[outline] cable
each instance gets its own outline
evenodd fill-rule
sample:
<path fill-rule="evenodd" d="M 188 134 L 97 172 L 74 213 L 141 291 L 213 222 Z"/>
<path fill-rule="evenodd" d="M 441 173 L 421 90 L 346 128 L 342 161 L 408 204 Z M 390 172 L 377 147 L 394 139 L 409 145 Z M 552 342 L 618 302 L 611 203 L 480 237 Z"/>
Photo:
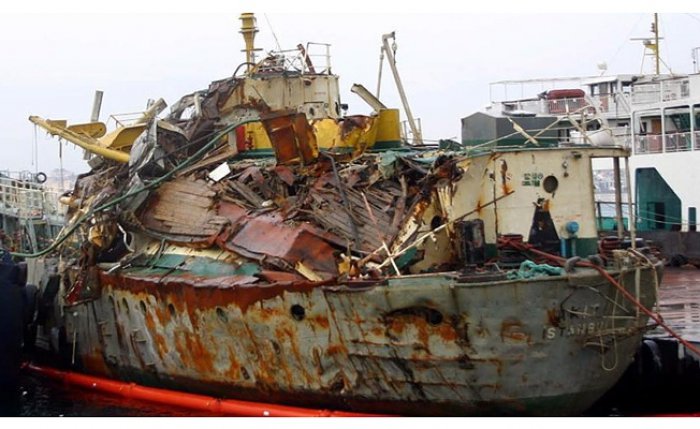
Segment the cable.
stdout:
<path fill-rule="evenodd" d="M 699 18 L 694 15 L 689 13 L 686 13 L 684 14 L 700 22 L 700 18 Z"/>
<path fill-rule="evenodd" d="M 624 46 L 626 46 L 629 41 L 630 37 L 639 24 L 639 23 L 644 16 L 643 14 L 640 14 L 635 24 L 634 24 L 622 43 L 620 45 L 617 50 L 612 57 L 607 63 L 612 64 Z"/>
<path fill-rule="evenodd" d="M 665 37 L 662 41 L 664 45 L 664 52 L 669 63 L 672 63 L 672 59 L 670 55 L 670 51 L 668 48 L 669 43 Z M 662 64 L 666 67 L 670 74 L 674 74 L 671 68 L 659 54 L 659 59 Z M 660 30 L 665 27 L 663 20 L 660 15 L 658 19 L 659 23 L 659 30 L 658 28 L 659 33 L 666 33 Z M 661 49 L 657 46 L 657 50 Z M 667 32 L 665 36 L 668 36 Z M 658 43 L 661 44 L 661 42 Z"/>
<path fill-rule="evenodd" d="M 272 33 L 274 39 L 277 46 L 278 51 L 282 51 L 282 49 L 280 45 L 276 35 L 269 20 L 267 16 L 268 15 L 264 13 L 263 15 L 267 23 L 271 33 Z"/>

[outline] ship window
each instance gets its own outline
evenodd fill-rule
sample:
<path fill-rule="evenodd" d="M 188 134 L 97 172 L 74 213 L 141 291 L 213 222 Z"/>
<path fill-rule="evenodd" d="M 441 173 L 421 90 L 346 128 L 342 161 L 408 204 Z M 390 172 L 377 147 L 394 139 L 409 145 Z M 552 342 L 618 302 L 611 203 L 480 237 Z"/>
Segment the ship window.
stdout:
<path fill-rule="evenodd" d="M 546 177 L 543 181 L 543 187 L 546 192 L 550 193 L 554 193 L 558 187 L 558 180 L 555 176 L 551 175 Z"/>

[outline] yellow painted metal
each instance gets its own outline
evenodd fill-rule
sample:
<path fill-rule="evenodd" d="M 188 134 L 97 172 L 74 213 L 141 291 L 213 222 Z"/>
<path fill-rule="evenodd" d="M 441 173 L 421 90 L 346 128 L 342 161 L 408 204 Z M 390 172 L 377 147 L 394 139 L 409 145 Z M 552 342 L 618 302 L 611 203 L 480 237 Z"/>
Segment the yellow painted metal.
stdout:
<path fill-rule="evenodd" d="M 146 127 L 145 123 L 140 125 L 131 125 L 118 128 L 105 135 L 105 136 L 98 140 L 98 144 L 103 147 L 116 150 L 129 149 L 137 137 L 142 134 Z"/>
<path fill-rule="evenodd" d="M 49 121 L 37 116 L 30 116 L 29 119 L 32 122 L 48 131 L 51 135 L 56 135 L 67 140 L 88 151 L 112 160 L 125 163 L 129 161 L 129 155 L 128 153 L 101 146 L 98 140 L 89 136 L 77 133 L 64 126 L 60 126 L 60 121 Z"/>
<path fill-rule="evenodd" d="M 245 140 L 251 142 L 250 149 L 255 150 L 271 150 L 272 146 L 269 138 L 261 122 L 255 122 L 243 125 L 244 129 Z"/>
<path fill-rule="evenodd" d="M 246 55 L 246 62 L 250 63 L 254 63 L 254 54 L 255 50 L 254 43 L 255 35 L 258 31 L 256 24 L 256 19 L 253 13 L 243 13 L 240 15 L 241 25 L 240 33 L 243 35 L 246 47 L 245 51 Z M 249 71 L 251 66 L 249 63 L 248 69 Z"/>
<path fill-rule="evenodd" d="M 400 125 L 400 117 L 398 109 L 381 109 L 378 113 L 378 119 L 376 139 L 377 142 L 396 142 L 401 140 Z"/>
<path fill-rule="evenodd" d="M 97 138 L 103 137 L 106 133 L 106 125 L 101 122 L 96 122 L 81 124 L 76 124 L 68 126 L 67 127 L 64 120 L 63 127 L 78 134 L 85 135 L 90 137 Z"/>
<path fill-rule="evenodd" d="M 365 123 L 359 126 L 348 127 L 349 131 L 344 130 L 343 123 L 330 118 L 316 121 L 313 121 L 312 125 L 317 136 L 317 141 L 320 148 L 327 149 L 349 149 L 357 153 L 361 152 L 371 147 L 375 144 L 377 131 L 377 120 L 373 117 L 358 117 L 356 118 Z M 353 120 L 353 117 L 343 119 L 347 121 Z"/>
<path fill-rule="evenodd" d="M 342 122 L 329 118 L 311 121 L 311 125 L 314 131 L 319 149 L 337 149 L 350 150 L 354 152 L 362 151 L 373 146 L 377 140 L 378 126 L 382 118 L 381 112 L 379 118 L 363 117 L 365 123 L 363 127 L 354 127 L 348 132 L 343 132 Z M 249 142 L 246 149 L 253 150 L 271 150 L 272 146 L 265 129 L 259 121 L 243 125 L 246 142 Z M 385 127 L 384 134 L 388 141 L 398 141 L 400 137 L 398 126 L 398 110 L 396 119 L 390 113 L 385 120 Z M 392 129 L 396 125 L 396 130 Z"/>

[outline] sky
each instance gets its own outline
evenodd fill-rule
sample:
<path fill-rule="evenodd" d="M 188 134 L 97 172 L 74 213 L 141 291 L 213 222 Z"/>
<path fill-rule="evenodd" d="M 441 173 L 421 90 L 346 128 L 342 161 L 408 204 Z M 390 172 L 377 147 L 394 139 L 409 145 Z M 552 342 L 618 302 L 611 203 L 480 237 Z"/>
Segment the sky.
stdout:
<path fill-rule="evenodd" d="M 606 62 L 608 74 L 641 72 L 644 48 L 633 37 L 649 37 L 653 12 L 621 13 L 602 2 L 591 10 L 610 10 L 617 13 L 592 14 L 556 9 L 537 14 L 537 7 L 522 8 L 522 3 L 496 3 L 477 13 L 466 7 L 451 8 L 401 7 L 401 12 L 364 0 L 327 7 L 327 3 L 212 2 L 207 0 L 180 6 L 160 2 L 143 6 L 130 0 L 95 9 L 90 3 L 31 2 L 0 13 L 0 122 L 3 132 L 0 142 L 0 170 L 50 171 L 60 166 L 77 173 L 90 169 L 82 159 L 82 150 L 64 142 L 60 159 L 58 140 L 37 129 L 26 119 L 31 115 L 77 123 L 89 121 L 95 89 L 105 92 L 100 120 L 106 121 L 110 114 L 143 111 L 148 100 L 162 97 L 170 106 L 183 95 L 208 86 L 211 81 L 228 77 L 244 59 L 238 17 L 241 12 L 255 12 L 259 31 L 255 44 L 266 52 L 279 46 L 288 50 L 303 42 L 330 43 L 333 71 L 340 76 L 341 100 L 349 105 L 348 114 L 367 114 L 372 110 L 349 89 L 354 82 L 376 91 L 382 34 L 396 31 L 397 65 L 413 114 L 421 120 L 424 139 L 435 141 L 442 138 L 460 138 L 460 119 L 484 108 L 489 102 L 489 83 L 502 80 L 601 75 L 598 65 Z M 700 47 L 700 13 L 681 8 L 660 14 L 661 56 L 674 72 L 692 72 L 691 48 Z M 385 62 L 380 99 L 389 107 L 402 107 L 395 85 Z M 651 61 L 646 58 L 644 70 L 651 71 Z"/>

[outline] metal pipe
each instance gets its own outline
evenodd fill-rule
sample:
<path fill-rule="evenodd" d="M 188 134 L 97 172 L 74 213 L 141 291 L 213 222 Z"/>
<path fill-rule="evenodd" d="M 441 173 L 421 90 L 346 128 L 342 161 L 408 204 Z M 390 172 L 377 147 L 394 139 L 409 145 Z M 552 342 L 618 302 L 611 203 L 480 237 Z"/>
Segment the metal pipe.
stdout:
<path fill-rule="evenodd" d="M 660 75 L 660 61 L 659 42 L 658 19 L 658 13 L 654 13 L 654 26 L 655 48 L 655 63 L 656 75 Z"/>
<path fill-rule="evenodd" d="M 134 120 L 134 125 L 145 124 L 154 118 L 166 108 L 167 104 L 163 98 L 159 98 L 159 99 L 149 105 L 147 109 L 143 113 L 135 122 Z"/>
<path fill-rule="evenodd" d="M 632 241 L 632 248 L 635 249 L 636 247 L 636 219 L 634 210 L 632 197 L 631 174 L 629 164 L 629 157 L 625 157 L 626 180 L 627 184 L 628 213 L 629 223 L 630 236 Z"/>
<path fill-rule="evenodd" d="M 376 96 L 378 99 L 380 95 L 381 84 L 382 74 L 382 69 L 384 57 L 384 50 L 383 45 L 381 49 L 380 47 L 380 58 L 379 65 L 378 78 Z"/>
<path fill-rule="evenodd" d="M 616 215 L 617 231 L 618 239 L 623 240 L 624 226 L 622 222 L 621 187 L 621 183 L 620 166 L 619 157 L 613 157 L 614 171 L 615 197 L 615 207 Z"/>
<path fill-rule="evenodd" d="M 101 111 L 101 107 L 103 96 L 103 91 L 96 89 L 94 98 L 92 111 L 90 121 L 95 122 L 99 121 L 100 111 Z"/>

